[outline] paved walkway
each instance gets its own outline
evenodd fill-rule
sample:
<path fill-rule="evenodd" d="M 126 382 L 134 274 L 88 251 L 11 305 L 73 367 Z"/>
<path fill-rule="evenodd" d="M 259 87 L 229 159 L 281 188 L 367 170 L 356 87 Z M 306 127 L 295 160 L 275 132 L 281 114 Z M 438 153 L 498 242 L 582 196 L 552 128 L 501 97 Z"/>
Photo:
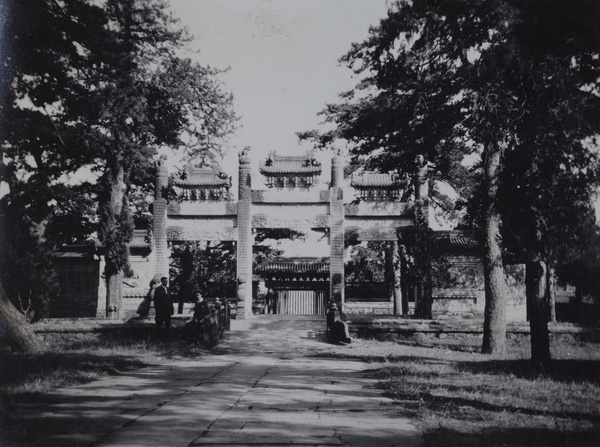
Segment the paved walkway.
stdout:
<path fill-rule="evenodd" d="M 175 360 L 164 366 L 143 368 L 134 372 L 112 376 L 84 385 L 56 391 L 42 401 L 23 406 L 24 424 L 41 428 L 22 446 L 115 446 L 124 447 L 169 446 L 276 446 L 280 445 L 311 446 L 421 446 L 421 433 L 405 418 L 399 416 L 391 400 L 382 396 L 364 372 L 369 366 L 362 362 L 336 359 L 328 354 L 332 349 L 323 341 L 325 322 L 322 318 L 261 316 L 248 322 L 233 322 L 232 329 L 214 352 L 196 359 Z"/>

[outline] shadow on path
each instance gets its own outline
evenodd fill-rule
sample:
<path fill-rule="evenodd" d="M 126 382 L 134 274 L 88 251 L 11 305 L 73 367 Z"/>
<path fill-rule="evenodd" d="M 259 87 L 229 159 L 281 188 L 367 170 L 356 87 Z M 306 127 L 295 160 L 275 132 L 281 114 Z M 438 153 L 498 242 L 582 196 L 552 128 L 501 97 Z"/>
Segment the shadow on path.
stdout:
<path fill-rule="evenodd" d="M 325 317 L 299 317 L 261 316 L 245 322 L 236 321 L 215 352 L 195 359 L 176 359 L 164 364 L 105 378 L 85 385 L 59 390 L 34 401 L 28 399 L 15 403 L 16 412 L 12 421 L 12 446 L 187 446 L 288 445 L 421 446 L 421 433 L 405 418 L 398 415 L 391 399 L 382 395 L 366 372 L 367 365 L 357 360 L 336 358 L 326 355 L 335 349 L 325 342 Z"/>

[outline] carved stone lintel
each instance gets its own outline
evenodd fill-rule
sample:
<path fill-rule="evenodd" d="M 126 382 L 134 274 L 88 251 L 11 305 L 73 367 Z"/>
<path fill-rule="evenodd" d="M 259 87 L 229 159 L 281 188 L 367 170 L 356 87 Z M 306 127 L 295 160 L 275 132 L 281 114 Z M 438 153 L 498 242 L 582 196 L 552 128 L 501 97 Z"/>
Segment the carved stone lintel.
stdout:
<path fill-rule="evenodd" d="M 298 216 L 296 217 L 292 216 L 288 217 L 277 217 L 266 215 L 262 215 L 254 215 L 252 219 L 252 224 L 253 228 L 305 228 L 303 229 L 312 228 L 328 228 L 330 224 L 330 217 L 327 215 L 322 215 L 302 217 Z"/>
<path fill-rule="evenodd" d="M 354 216 L 367 217 L 371 216 L 376 217 L 401 216 L 412 216 L 414 212 L 414 207 L 412 204 L 405 202 L 374 202 L 372 203 L 364 202 L 349 204 L 345 205 L 345 216 Z"/>
<path fill-rule="evenodd" d="M 345 239 L 348 241 L 397 241 L 398 239 L 396 228 L 370 228 L 366 229 L 352 228 L 347 228 L 345 231 Z"/>

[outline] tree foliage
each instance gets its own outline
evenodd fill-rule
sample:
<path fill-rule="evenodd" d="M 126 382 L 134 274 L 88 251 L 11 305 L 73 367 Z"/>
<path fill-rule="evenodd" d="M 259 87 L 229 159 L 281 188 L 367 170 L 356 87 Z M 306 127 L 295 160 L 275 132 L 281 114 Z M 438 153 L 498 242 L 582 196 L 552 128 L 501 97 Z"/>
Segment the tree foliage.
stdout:
<path fill-rule="evenodd" d="M 174 246 L 171 255 L 170 281 L 172 293 L 179 296 L 180 301 L 192 302 L 196 292 L 200 292 L 204 297 L 209 298 L 219 297 L 224 298 L 228 292 L 235 294 L 236 267 L 235 260 L 235 245 L 231 242 L 222 242 L 215 244 L 209 242 L 205 243 L 197 242 L 188 242 Z"/>
<path fill-rule="evenodd" d="M 306 233 L 292 229 L 278 228 L 257 229 L 254 236 L 253 257 L 253 263 L 255 266 L 263 263 L 283 254 L 284 250 L 273 247 L 273 242 L 278 243 L 282 241 L 300 240 L 305 241 L 307 237 Z"/>
<path fill-rule="evenodd" d="M 315 139 L 317 145 L 325 146 L 340 138 L 349 142 L 351 158 L 355 165 L 384 172 L 397 171 L 406 177 L 415 172 L 417 155 L 423 155 L 428 162 L 430 179 L 451 185 L 461 198 L 457 205 L 469 205 L 471 224 L 481 229 L 486 289 L 486 305 L 483 352 L 501 352 L 504 348 L 506 287 L 503 269 L 503 250 L 510 249 L 535 259 L 556 247 L 558 241 L 568 244 L 569 240 L 559 229 L 574 228 L 578 219 L 589 207 L 591 192 L 597 184 L 598 152 L 595 139 L 598 134 L 598 105 L 599 23 L 598 4 L 590 1 L 560 2 L 534 2 L 499 0 L 395 2 L 378 26 L 371 28 L 369 38 L 351 48 L 341 60 L 363 78 L 354 89 L 341 95 L 341 103 L 327 106 L 322 113 L 335 128 L 325 133 L 309 132 L 300 136 Z M 432 194 L 432 201 L 443 205 L 451 202 L 438 200 Z M 555 194 L 559 211 L 553 210 Z M 507 240 L 501 243 L 500 232 Z"/>
<path fill-rule="evenodd" d="M 9 184 L 10 192 L 2 201 L 6 214 L 23 216 L 20 222 L 4 220 L 7 233 L 22 231 L 31 234 L 38 227 L 44 243 L 51 243 L 53 249 L 64 243 L 94 241 L 105 258 L 109 305 L 119 305 L 121 278 L 128 270 L 128 246 L 134 226 L 131 199 L 151 189 L 151 162 L 158 148 L 165 145 L 185 151 L 190 156 L 208 157 L 218 151 L 236 121 L 230 94 L 224 92 L 218 79 L 219 71 L 201 66 L 180 55 L 189 37 L 168 11 L 168 2 L 160 0 L 108 0 L 97 2 L 82 0 L 25 0 L 11 3 L 7 34 L 11 52 L 4 57 L 3 87 L 9 90 L 3 99 L 2 148 L 7 161 L 1 179 Z M 84 178 L 87 182 L 64 183 L 70 176 Z M 17 253 L 21 251 L 14 238 L 9 238 Z"/>

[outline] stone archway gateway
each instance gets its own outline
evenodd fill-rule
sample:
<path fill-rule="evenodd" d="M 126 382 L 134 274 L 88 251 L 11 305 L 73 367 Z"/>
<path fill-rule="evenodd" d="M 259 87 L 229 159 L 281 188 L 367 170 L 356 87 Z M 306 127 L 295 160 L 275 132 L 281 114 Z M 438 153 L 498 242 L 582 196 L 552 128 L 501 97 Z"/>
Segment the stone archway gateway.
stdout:
<path fill-rule="evenodd" d="M 320 229 L 328 232 L 330 249 L 330 278 L 329 295 L 343 311 L 347 305 L 344 298 L 344 263 L 345 241 L 388 241 L 390 266 L 399 231 L 415 227 L 415 215 L 428 215 L 427 181 L 424 175 L 416 175 L 416 200 L 411 203 L 398 201 L 400 185 L 392 174 L 366 174 L 352 180 L 352 187 L 359 191 L 362 200 L 356 203 L 344 203 L 343 158 L 338 154 L 333 157 L 331 165 L 331 180 L 328 189 L 318 189 L 316 184 L 321 171 L 321 164 L 310 156 L 298 157 L 284 157 L 271 154 L 260 166 L 260 173 L 266 177 L 268 189 L 260 190 L 252 189 L 250 148 L 245 148 L 239 155 L 239 181 L 237 201 L 227 198 L 231 182 L 227 176 L 214 170 L 189 167 L 172 182 L 178 193 L 178 200 L 169 202 L 167 198 L 169 174 L 163 161 L 157 162 L 156 186 L 153 208 L 153 231 L 152 256 L 147 259 L 154 261 L 154 276 L 168 276 L 169 262 L 169 243 L 189 241 L 235 241 L 237 246 L 237 318 L 244 319 L 252 314 L 252 265 L 253 229 L 264 228 Z M 390 268 L 390 275 L 395 277 L 396 291 L 393 307 L 396 314 L 400 313 L 399 269 Z"/>

